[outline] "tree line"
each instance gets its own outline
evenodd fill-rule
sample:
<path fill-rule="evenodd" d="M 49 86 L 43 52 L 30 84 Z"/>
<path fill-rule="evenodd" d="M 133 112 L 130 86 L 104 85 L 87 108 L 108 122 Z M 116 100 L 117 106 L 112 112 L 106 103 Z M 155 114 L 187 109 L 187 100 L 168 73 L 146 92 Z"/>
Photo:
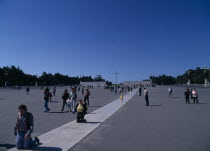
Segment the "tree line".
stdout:
<path fill-rule="evenodd" d="M 186 84 L 190 78 L 191 84 L 204 84 L 204 79 L 207 78 L 210 82 L 210 69 L 205 69 L 205 73 L 203 68 L 202 70 L 200 67 L 195 68 L 197 69 L 192 69 L 185 71 L 185 73 L 176 77 L 170 76 L 165 75 L 165 74 L 158 76 L 151 76 L 150 79 L 151 79 L 153 83 L 155 83 L 159 85 L 163 85 L 178 84 Z"/>
<path fill-rule="evenodd" d="M 60 85 L 79 85 L 81 80 L 82 82 L 97 81 L 105 81 L 102 77 L 101 75 L 97 75 L 94 79 L 90 76 L 75 77 L 71 77 L 67 75 L 63 75 L 59 73 L 52 74 L 50 73 L 43 72 L 41 76 L 33 75 L 24 73 L 19 67 L 12 66 L 10 67 L 6 66 L 8 67 L 4 67 L 0 68 L 0 86 L 5 86 L 5 84 L 8 86 L 33 86 L 37 84 L 37 85 L 41 86 Z M 107 81 L 106 80 L 107 84 L 111 84 L 111 82 Z"/>

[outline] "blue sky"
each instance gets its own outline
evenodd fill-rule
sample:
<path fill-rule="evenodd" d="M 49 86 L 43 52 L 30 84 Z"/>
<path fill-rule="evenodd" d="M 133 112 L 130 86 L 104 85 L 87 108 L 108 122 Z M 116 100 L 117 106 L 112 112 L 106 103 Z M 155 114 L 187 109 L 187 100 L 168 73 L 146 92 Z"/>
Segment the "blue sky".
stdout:
<path fill-rule="evenodd" d="M 119 81 L 132 80 L 140 80 L 147 79 L 151 73 L 154 75 L 166 74 L 176 76 L 181 74 L 189 68 L 202 67 L 204 64 L 210 66 L 210 0 L 17 0 L 0 0 L 0 66 L 14 65 L 18 66 L 27 73 L 36 74 L 40 75 L 44 71 L 52 73 L 58 72 L 72 76 L 89 75 L 94 76 L 99 74 L 111 81 L 115 80 L 115 72 L 119 72 Z"/>

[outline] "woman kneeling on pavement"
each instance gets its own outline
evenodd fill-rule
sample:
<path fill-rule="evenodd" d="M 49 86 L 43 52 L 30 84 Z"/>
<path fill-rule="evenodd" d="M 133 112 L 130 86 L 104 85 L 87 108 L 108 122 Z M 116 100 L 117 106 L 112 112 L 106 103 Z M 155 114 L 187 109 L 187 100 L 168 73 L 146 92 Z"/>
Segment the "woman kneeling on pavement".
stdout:
<path fill-rule="evenodd" d="M 87 114 L 87 109 L 86 105 L 82 103 L 82 99 L 79 99 L 78 102 L 80 102 L 76 105 L 77 119 L 77 123 L 85 123 L 86 121 L 86 119 L 84 119 L 85 114 Z"/>

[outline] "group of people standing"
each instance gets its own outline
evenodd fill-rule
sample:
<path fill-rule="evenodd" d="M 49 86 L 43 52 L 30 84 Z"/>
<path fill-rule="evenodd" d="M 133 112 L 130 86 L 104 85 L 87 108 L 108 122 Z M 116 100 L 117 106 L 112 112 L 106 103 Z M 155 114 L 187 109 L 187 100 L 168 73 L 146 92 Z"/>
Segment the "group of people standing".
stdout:
<path fill-rule="evenodd" d="M 188 89 L 190 88 L 187 88 L 184 93 L 186 102 L 186 104 L 190 104 L 190 98 L 193 99 L 194 104 L 195 103 L 199 103 L 198 98 L 198 93 L 196 89 L 195 88 L 190 90 Z"/>
<path fill-rule="evenodd" d="M 186 104 L 190 104 L 190 97 L 192 99 L 194 103 L 199 103 L 198 98 L 198 93 L 196 89 L 195 88 L 191 89 L 191 90 L 187 87 L 184 93 Z M 169 97 L 172 97 L 173 90 L 171 89 L 173 88 L 170 88 L 168 89 Z"/>
<path fill-rule="evenodd" d="M 78 103 L 77 102 L 77 97 L 76 88 L 72 88 L 72 90 L 69 95 L 67 88 L 62 95 L 63 104 L 62 107 L 61 111 L 63 112 L 63 111 L 65 107 L 66 106 L 73 114 L 77 113 L 77 122 L 79 123 L 86 122 L 86 118 L 85 120 L 84 117 L 87 113 L 87 105 L 89 105 L 89 99 L 90 93 L 88 89 L 85 90 L 84 95 L 84 104 L 81 98 L 80 100 L 79 98 Z M 75 104 L 77 103 L 77 105 Z"/>
<path fill-rule="evenodd" d="M 75 87 L 73 88 L 71 88 L 71 92 L 69 94 L 68 89 L 65 89 L 63 94 L 62 95 L 62 105 L 61 112 L 63 112 L 66 106 L 67 110 L 67 112 L 69 111 L 73 113 L 73 114 L 77 113 L 77 121 L 78 123 L 85 122 L 87 121 L 84 118 L 84 117 L 87 112 L 87 106 L 89 106 L 89 101 L 90 91 L 87 89 L 86 88 L 83 94 L 84 97 L 84 104 L 82 99 L 80 99 L 78 101 L 77 92 L 77 88 Z M 50 91 L 48 87 L 44 89 L 44 103 L 45 111 L 43 112 L 49 112 L 50 110 L 48 106 L 48 103 L 50 99 Z"/>
<path fill-rule="evenodd" d="M 17 115 L 16 122 L 14 129 L 14 134 L 16 137 L 16 148 L 19 149 L 28 149 L 39 144 L 39 140 L 38 137 L 36 137 L 32 139 L 31 135 L 33 131 L 33 127 L 34 123 L 33 115 L 29 112 L 28 113 L 27 108 L 25 105 L 21 105 L 18 107 L 19 111 Z M 70 94 L 69 94 L 67 89 L 65 89 L 63 94 L 62 95 L 63 104 L 62 107 L 61 111 L 63 112 L 65 106 L 68 106 L 68 101 L 70 101 L 71 105 L 69 106 L 72 113 L 77 113 L 77 117 L 76 121 L 79 123 L 83 123 L 88 121 L 83 117 L 87 114 L 87 107 L 89 104 L 89 99 L 90 93 L 88 89 L 85 90 L 84 95 L 84 104 L 82 99 L 78 99 L 78 104 L 77 101 L 77 97 L 76 88 L 72 88 Z M 49 112 L 50 110 L 48 106 L 48 103 L 50 99 L 50 90 L 48 87 L 44 89 L 44 105 L 45 111 L 43 112 Z M 55 96 L 56 88 L 54 87 L 53 91 L 53 95 Z"/>
<path fill-rule="evenodd" d="M 187 88 L 184 93 L 185 98 L 186 102 L 186 104 L 190 104 L 190 98 L 192 99 L 194 103 L 199 103 L 198 98 L 198 93 L 196 89 L 195 88 L 190 90 L 188 89 L 190 88 Z M 149 106 L 149 96 L 147 88 L 144 88 L 144 95 L 146 103 L 146 106 Z M 168 89 L 169 97 L 172 97 L 173 89 L 171 88 Z M 142 87 L 139 87 L 138 93 L 140 97 L 142 93 Z"/>
<path fill-rule="evenodd" d="M 21 105 L 18 107 L 19 111 L 19 112 L 17 116 L 16 124 L 14 129 L 14 133 L 16 137 L 16 146 L 18 149 L 25 148 L 25 149 L 29 148 L 34 145 L 38 145 L 39 144 L 39 140 L 36 136 L 33 140 L 31 137 L 31 133 L 33 132 L 33 115 L 27 111 L 27 107 L 25 105 Z M 62 95 L 62 106 L 61 111 L 63 112 L 65 108 L 65 105 L 73 114 L 77 113 L 77 116 L 76 121 L 79 123 L 83 123 L 87 122 L 85 118 L 84 118 L 87 113 L 88 108 L 89 104 L 89 100 L 90 92 L 88 88 L 82 91 L 84 92 L 82 92 L 84 99 L 84 104 L 82 99 L 78 99 L 77 92 L 77 88 L 75 87 L 74 86 L 69 94 L 68 89 L 65 89 L 63 94 Z M 199 103 L 198 100 L 198 93 L 196 89 L 195 88 L 190 90 L 187 88 L 184 93 L 186 102 L 186 104 L 190 104 L 190 96 L 192 100 L 193 99 L 194 103 Z M 56 87 L 53 88 L 53 94 L 51 93 L 49 88 L 48 87 L 44 89 L 44 105 L 45 111 L 43 112 L 49 112 L 50 110 L 48 106 L 48 103 L 51 99 L 52 95 L 56 96 Z M 138 92 L 139 96 L 142 96 L 142 89 L 145 100 L 146 106 L 150 106 L 149 99 L 149 93 L 147 88 L 139 86 L 138 88 Z M 168 88 L 169 97 L 172 97 L 172 92 L 173 92 L 172 88 Z M 132 92 L 132 89 L 128 90 Z M 28 94 L 30 90 L 31 89 L 29 89 Z"/>
<path fill-rule="evenodd" d="M 71 88 L 71 92 L 69 94 L 68 89 L 65 89 L 63 94 L 62 95 L 62 100 L 63 102 L 61 110 L 63 113 L 65 106 L 70 110 L 68 111 L 72 111 L 70 112 L 74 113 L 76 112 L 77 93 L 77 88 L 75 87 L 73 88 Z M 45 111 L 43 112 L 49 112 L 50 110 L 48 106 L 48 102 L 51 101 L 52 94 L 49 89 L 48 87 L 44 89 L 44 103 Z M 87 106 L 89 106 L 89 99 L 90 93 L 89 89 L 85 89 L 84 93 L 83 91 L 84 100 L 84 104 Z M 53 91 L 53 95 L 55 96 L 56 88 L 54 87 Z"/>

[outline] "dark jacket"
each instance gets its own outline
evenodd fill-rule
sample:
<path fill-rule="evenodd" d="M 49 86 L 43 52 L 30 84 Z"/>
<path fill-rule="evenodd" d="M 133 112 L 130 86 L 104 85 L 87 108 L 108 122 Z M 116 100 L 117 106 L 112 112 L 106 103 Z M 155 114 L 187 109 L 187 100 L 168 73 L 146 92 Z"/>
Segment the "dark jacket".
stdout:
<path fill-rule="evenodd" d="M 69 93 L 64 93 L 63 92 L 62 99 L 66 101 L 69 97 Z"/>
<path fill-rule="evenodd" d="M 190 91 L 185 91 L 185 93 L 184 93 L 186 98 L 189 98 L 190 94 Z"/>
<path fill-rule="evenodd" d="M 44 92 L 44 99 L 45 101 L 49 101 L 50 94 L 48 93 L 50 92 Z"/>
<path fill-rule="evenodd" d="M 28 112 L 24 113 L 22 116 L 21 113 L 18 113 L 17 116 L 15 130 L 15 134 L 16 136 L 16 132 L 19 131 L 25 131 L 28 133 L 26 134 L 31 134 L 33 131 L 33 115 L 31 113 Z"/>

